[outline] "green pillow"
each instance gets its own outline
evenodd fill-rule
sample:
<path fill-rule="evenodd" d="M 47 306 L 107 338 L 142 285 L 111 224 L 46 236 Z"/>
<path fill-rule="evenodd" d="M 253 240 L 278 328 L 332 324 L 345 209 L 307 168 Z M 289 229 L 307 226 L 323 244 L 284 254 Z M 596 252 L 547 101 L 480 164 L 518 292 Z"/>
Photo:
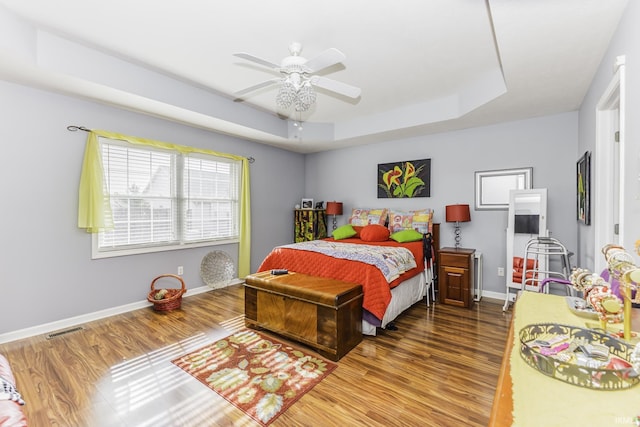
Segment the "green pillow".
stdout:
<path fill-rule="evenodd" d="M 405 229 L 391 234 L 390 238 L 397 242 L 402 243 L 410 242 L 422 240 L 423 236 L 420 232 L 412 229 Z"/>
<path fill-rule="evenodd" d="M 358 233 L 356 231 L 351 224 L 346 224 L 344 225 L 339 227 L 334 230 L 332 235 L 335 240 L 339 240 L 349 238 L 354 236 Z"/>

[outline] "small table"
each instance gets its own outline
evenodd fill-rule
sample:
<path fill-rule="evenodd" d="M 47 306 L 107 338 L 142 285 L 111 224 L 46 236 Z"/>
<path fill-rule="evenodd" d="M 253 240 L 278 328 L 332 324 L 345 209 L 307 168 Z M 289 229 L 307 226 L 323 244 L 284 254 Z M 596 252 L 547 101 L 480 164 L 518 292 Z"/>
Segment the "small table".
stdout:
<path fill-rule="evenodd" d="M 478 302 L 482 299 L 483 284 L 482 280 L 483 274 L 483 257 L 482 252 L 476 251 L 474 256 L 475 260 L 475 273 L 474 296 L 474 301 Z"/>
<path fill-rule="evenodd" d="M 454 305 L 467 308 L 472 307 L 474 302 L 474 287 L 473 282 L 475 278 L 475 270 L 474 259 L 475 249 L 446 247 L 438 251 L 438 260 L 440 296 L 440 302 L 446 304 Z"/>

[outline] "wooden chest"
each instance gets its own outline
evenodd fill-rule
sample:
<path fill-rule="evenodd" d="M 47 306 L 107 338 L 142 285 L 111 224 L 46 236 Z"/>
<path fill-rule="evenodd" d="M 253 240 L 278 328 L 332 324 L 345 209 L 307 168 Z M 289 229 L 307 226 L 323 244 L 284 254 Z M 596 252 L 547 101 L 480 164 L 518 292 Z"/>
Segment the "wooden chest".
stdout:
<path fill-rule="evenodd" d="M 263 328 L 313 347 L 322 355 L 334 361 L 338 360 L 362 341 L 362 285 L 291 272 L 285 275 L 271 275 L 268 271 L 250 275 L 245 278 L 245 326 L 259 329 Z"/>

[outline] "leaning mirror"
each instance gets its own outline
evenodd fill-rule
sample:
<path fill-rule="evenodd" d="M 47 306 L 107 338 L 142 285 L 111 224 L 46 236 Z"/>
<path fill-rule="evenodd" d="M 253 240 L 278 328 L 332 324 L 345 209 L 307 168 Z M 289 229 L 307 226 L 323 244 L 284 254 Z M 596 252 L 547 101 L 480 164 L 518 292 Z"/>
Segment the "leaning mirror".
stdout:
<path fill-rule="evenodd" d="M 509 205 L 509 194 L 510 190 L 532 189 L 532 168 L 510 169 L 475 172 L 475 210 L 507 210 Z"/>

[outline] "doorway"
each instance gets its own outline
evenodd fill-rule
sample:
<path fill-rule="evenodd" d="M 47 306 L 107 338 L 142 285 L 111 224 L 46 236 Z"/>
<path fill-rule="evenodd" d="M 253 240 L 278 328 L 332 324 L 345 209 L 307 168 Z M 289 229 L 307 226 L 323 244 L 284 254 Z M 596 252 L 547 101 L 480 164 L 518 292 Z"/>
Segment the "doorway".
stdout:
<path fill-rule="evenodd" d="M 595 172 L 591 175 L 597 177 L 594 183 L 595 192 L 594 197 L 594 271 L 599 272 L 608 266 L 600 250 L 607 244 L 615 244 L 624 246 L 624 198 L 620 196 L 624 193 L 624 145 L 625 100 L 624 95 L 625 71 L 625 56 L 616 57 L 614 76 L 599 101 L 596 108 L 596 137 Z"/>

